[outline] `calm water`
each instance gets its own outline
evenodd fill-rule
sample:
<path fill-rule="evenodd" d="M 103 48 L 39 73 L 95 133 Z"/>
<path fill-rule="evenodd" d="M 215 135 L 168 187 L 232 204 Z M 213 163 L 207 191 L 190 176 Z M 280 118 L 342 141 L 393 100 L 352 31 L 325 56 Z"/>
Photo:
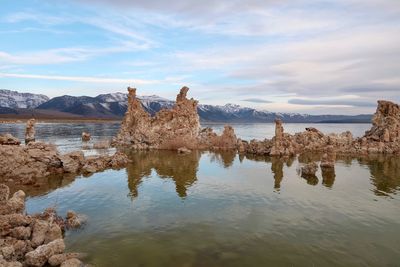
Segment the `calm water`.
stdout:
<path fill-rule="evenodd" d="M 27 212 L 38 212 L 49 206 L 55 206 L 62 215 L 69 209 L 88 215 L 89 221 L 83 229 L 67 233 L 66 240 L 69 250 L 89 253 L 87 261 L 98 266 L 302 266 L 400 266 L 400 157 L 350 158 L 338 158 L 335 173 L 317 173 L 317 178 L 307 180 L 299 176 L 297 169 L 302 163 L 318 159 L 319 155 L 304 155 L 284 161 L 265 157 L 240 157 L 234 153 L 223 153 L 193 152 L 187 156 L 168 151 L 129 153 L 133 162 L 126 169 L 106 171 L 87 177 L 53 177 L 44 188 L 26 189 L 29 196 L 27 203 Z M 73 143 L 69 134 L 73 132 L 80 134 L 82 126 L 70 125 L 69 131 L 61 132 L 55 143 L 62 147 L 71 147 Z M 94 126 L 90 126 L 94 135 L 103 138 L 109 136 L 97 133 Z M 46 125 L 45 128 L 61 128 L 61 125 Z M 256 129 L 250 129 L 248 136 L 254 135 Z M 43 134 L 43 140 L 50 138 Z"/>
<path fill-rule="evenodd" d="M 110 140 L 118 131 L 120 126 L 120 122 L 111 122 L 107 123 L 36 123 L 36 140 L 48 142 L 55 144 L 62 153 L 70 152 L 82 148 L 81 133 L 85 131 L 92 134 L 92 140 L 84 145 L 89 145 L 104 140 Z M 331 133 L 340 133 L 349 130 L 356 136 L 362 136 L 366 130 L 370 129 L 371 124 L 310 124 L 290 123 L 284 125 L 285 131 L 294 134 L 294 133 L 304 131 L 306 127 L 313 127 L 317 128 L 326 134 Z M 245 140 L 257 139 L 262 140 L 266 138 L 273 138 L 276 124 L 270 123 L 259 123 L 257 124 L 231 124 L 235 129 L 237 136 Z M 25 124 L 0 124 L 0 134 L 6 133 L 10 133 L 24 141 Z M 204 123 L 201 127 L 211 127 L 218 133 L 222 132 L 224 124 L 216 123 L 208 124 Z M 97 154 L 99 151 L 84 150 L 85 154 Z"/>

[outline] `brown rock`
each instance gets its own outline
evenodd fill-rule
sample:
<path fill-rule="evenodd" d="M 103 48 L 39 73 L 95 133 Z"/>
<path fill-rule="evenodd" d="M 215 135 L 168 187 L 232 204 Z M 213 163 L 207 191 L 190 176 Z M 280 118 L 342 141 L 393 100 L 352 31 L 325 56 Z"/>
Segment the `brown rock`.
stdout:
<path fill-rule="evenodd" d="M 0 184 L 0 204 L 7 202 L 9 197 L 10 192 L 9 187 L 3 184 Z"/>
<path fill-rule="evenodd" d="M 76 152 L 71 152 L 61 156 L 62 165 L 65 172 L 70 173 L 75 173 L 79 172 L 81 168 L 85 158 L 84 159 L 84 155 L 82 151 L 74 151 Z"/>
<path fill-rule="evenodd" d="M 61 254 L 53 255 L 54 256 L 50 257 L 48 261 L 51 266 L 58 266 L 62 264 L 64 262 L 70 259 L 82 259 L 87 256 L 86 255 L 82 253 L 65 253 Z"/>
<path fill-rule="evenodd" d="M 90 133 L 84 132 L 82 132 L 81 138 L 83 139 L 81 140 L 85 142 L 90 141 L 91 137 Z"/>
<path fill-rule="evenodd" d="M 141 103 L 136 97 L 136 88 L 128 88 L 128 108 L 123 121 L 119 132 L 113 143 L 117 145 L 128 145 L 138 149 L 158 148 L 165 149 L 177 149 L 180 147 L 192 148 L 197 146 L 197 138 L 200 128 L 199 117 L 197 113 L 197 101 L 185 98 L 189 88 L 183 87 L 177 96 L 175 106 L 169 110 L 165 109 L 160 111 L 153 117 L 145 111 Z"/>
<path fill-rule="evenodd" d="M 42 220 L 36 220 L 33 226 L 32 233 L 32 245 L 35 247 L 37 247 L 43 244 L 46 238 L 46 235 L 49 230 L 50 230 L 50 226 L 49 222 Z"/>
<path fill-rule="evenodd" d="M 46 233 L 44 243 L 46 244 L 51 242 L 57 239 L 61 239 L 63 238 L 62 234 L 62 230 L 61 230 L 60 226 L 54 223 L 50 225 L 50 227 Z"/>
<path fill-rule="evenodd" d="M 73 259 L 69 259 L 63 262 L 60 267 L 82 267 L 83 265 L 83 263 L 79 260 L 75 258 L 71 258 Z"/>
<path fill-rule="evenodd" d="M 20 227 L 13 228 L 11 231 L 10 235 L 15 238 L 17 239 L 26 240 L 30 238 L 31 234 L 31 229 L 30 227 L 18 226 Z"/>
<path fill-rule="evenodd" d="M 25 143 L 27 144 L 35 141 L 35 123 L 36 123 L 35 119 L 30 119 L 29 121 L 28 119 L 26 126 L 25 139 Z"/>
<path fill-rule="evenodd" d="M 373 141 L 392 142 L 396 142 L 400 141 L 400 109 L 399 105 L 389 101 L 378 100 L 378 106 L 376 112 L 373 117 L 372 122 L 373 126 L 370 130 L 366 132 L 365 137 Z"/>
<path fill-rule="evenodd" d="M 21 143 L 19 139 L 15 137 L 10 134 L 3 134 L 5 135 L 0 135 L 0 145 L 20 145 L 20 143 Z"/>
<path fill-rule="evenodd" d="M 102 140 L 102 141 L 97 142 L 93 144 L 93 149 L 108 149 L 110 146 L 110 141 L 106 140 Z"/>
<path fill-rule="evenodd" d="M 23 191 L 19 190 L 13 194 L 13 197 L 9 199 L 1 205 L 0 206 L 0 215 L 3 215 L 15 213 L 22 213 L 25 209 L 25 194 Z"/>
<path fill-rule="evenodd" d="M 61 239 L 57 239 L 47 244 L 43 245 L 40 246 L 33 251 L 29 252 L 25 255 L 25 261 L 28 265 L 38 267 L 44 266 L 44 265 L 48 260 L 50 257 L 56 254 L 60 254 L 64 252 L 65 248 L 65 245 L 63 240 Z"/>
<path fill-rule="evenodd" d="M 66 217 L 66 224 L 67 228 L 72 229 L 80 228 L 82 225 L 86 223 L 87 219 L 84 215 L 79 215 L 73 211 L 68 211 Z"/>

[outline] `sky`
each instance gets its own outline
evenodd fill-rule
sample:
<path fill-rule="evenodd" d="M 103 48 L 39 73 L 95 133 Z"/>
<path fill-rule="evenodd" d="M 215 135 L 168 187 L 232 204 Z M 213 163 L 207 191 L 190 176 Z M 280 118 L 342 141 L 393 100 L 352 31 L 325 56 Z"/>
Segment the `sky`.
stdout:
<path fill-rule="evenodd" d="M 190 87 L 189 95 L 204 104 L 223 104 L 232 103 L 269 111 L 317 114 L 357 114 L 374 112 L 378 98 L 400 102 L 400 0 L 394 0 L 201 0 L 169 1 L 157 0 L 0 0 L 0 88 L 47 95 L 53 97 L 67 94 L 95 96 L 103 93 L 126 92 L 127 86 L 136 87 L 139 95 L 157 95 L 173 100 L 182 86 Z"/>

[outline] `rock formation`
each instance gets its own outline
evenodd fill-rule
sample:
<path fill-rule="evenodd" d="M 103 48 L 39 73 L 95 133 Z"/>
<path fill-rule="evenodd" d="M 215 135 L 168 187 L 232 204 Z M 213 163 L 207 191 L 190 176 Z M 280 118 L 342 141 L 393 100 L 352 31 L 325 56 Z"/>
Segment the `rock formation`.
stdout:
<path fill-rule="evenodd" d="M 154 117 L 147 113 L 140 102 L 136 97 L 136 88 L 128 88 L 128 109 L 126 113 L 119 132 L 113 143 L 116 145 L 128 145 L 134 148 L 139 149 L 157 148 L 158 149 L 177 149 L 181 147 L 185 147 L 189 149 L 197 147 L 197 138 L 200 128 L 199 117 L 197 113 L 197 101 L 192 99 L 187 99 L 188 87 L 183 87 L 177 96 L 175 106 L 171 109 L 164 109 L 156 113 Z"/>
<path fill-rule="evenodd" d="M 398 104 L 393 103 L 389 101 L 378 101 L 378 106 L 376 112 L 373 117 L 372 122 L 373 126 L 370 130 L 366 132 L 365 137 L 369 140 L 377 142 L 386 142 L 384 143 L 392 142 L 396 142 L 400 141 L 400 108 Z"/>
<path fill-rule="evenodd" d="M 5 135 L 0 135 L 0 145 L 20 145 L 21 143 L 19 139 L 15 137 L 10 134 L 3 134 Z"/>
<path fill-rule="evenodd" d="M 295 148 L 293 145 L 293 143 L 291 135 L 287 134 L 284 133 L 284 129 L 282 125 L 282 121 L 280 119 L 276 119 L 275 122 L 275 135 L 273 139 L 272 140 L 273 144 L 272 146 L 269 154 L 272 156 L 290 156 L 295 155 Z"/>
<path fill-rule="evenodd" d="M 84 132 L 83 131 L 81 137 L 82 141 L 86 142 L 89 141 L 90 141 L 91 137 L 90 133 Z"/>
<path fill-rule="evenodd" d="M 0 180 L 13 179 L 15 183 L 26 184 L 35 184 L 35 179 L 53 174 L 64 173 L 91 173 L 104 170 L 109 168 L 113 168 L 117 169 L 125 166 L 129 161 L 128 157 L 123 152 L 116 152 L 113 156 L 105 155 L 88 157 L 84 157 L 83 152 L 73 152 L 63 155 L 59 153 L 54 145 L 38 142 L 31 142 L 25 146 L 19 145 L 0 145 Z"/>
<path fill-rule="evenodd" d="M 36 123 L 35 119 L 31 119 L 27 121 L 26 126 L 25 139 L 25 143 L 27 144 L 31 142 L 35 141 L 35 123 Z"/>
<path fill-rule="evenodd" d="M 65 246 L 63 239 L 64 221 L 53 209 L 48 209 L 44 212 L 40 214 L 28 215 L 25 214 L 25 193 L 22 191 L 18 191 L 9 199 L 9 188 L 5 185 L 0 183 L 0 266 L 32 266 L 39 267 L 44 266 L 48 262 L 53 266 L 57 266 L 61 265 L 66 261 L 72 258 L 78 258 L 82 255 L 78 253 L 72 253 L 64 254 Z M 51 261 L 56 264 L 50 263 L 50 258 L 58 257 L 58 261 Z M 70 255 L 64 257 L 61 255 Z"/>

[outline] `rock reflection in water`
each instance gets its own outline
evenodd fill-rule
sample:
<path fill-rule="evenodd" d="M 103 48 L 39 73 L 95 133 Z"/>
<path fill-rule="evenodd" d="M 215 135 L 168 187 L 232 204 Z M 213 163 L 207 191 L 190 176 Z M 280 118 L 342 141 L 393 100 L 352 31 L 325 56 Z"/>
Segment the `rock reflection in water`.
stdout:
<path fill-rule="evenodd" d="M 200 156 L 200 152 L 196 151 L 186 154 L 178 154 L 174 151 L 144 151 L 140 152 L 130 152 L 130 158 L 133 162 L 127 167 L 128 179 L 128 185 L 132 197 L 138 197 L 138 186 L 140 185 L 142 178 L 151 175 L 152 170 L 156 171 L 159 177 L 164 178 L 170 178 L 175 182 L 177 194 L 181 197 L 187 197 L 187 188 L 197 181 L 196 173 L 197 173 Z"/>
<path fill-rule="evenodd" d="M 370 175 L 371 182 L 374 186 L 374 193 L 379 196 L 390 194 L 396 194 L 400 188 L 400 158 L 395 156 L 392 157 L 379 155 L 360 158 L 358 160 L 359 164 L 366 166 L 369 168 L 371 176 Z"/>

